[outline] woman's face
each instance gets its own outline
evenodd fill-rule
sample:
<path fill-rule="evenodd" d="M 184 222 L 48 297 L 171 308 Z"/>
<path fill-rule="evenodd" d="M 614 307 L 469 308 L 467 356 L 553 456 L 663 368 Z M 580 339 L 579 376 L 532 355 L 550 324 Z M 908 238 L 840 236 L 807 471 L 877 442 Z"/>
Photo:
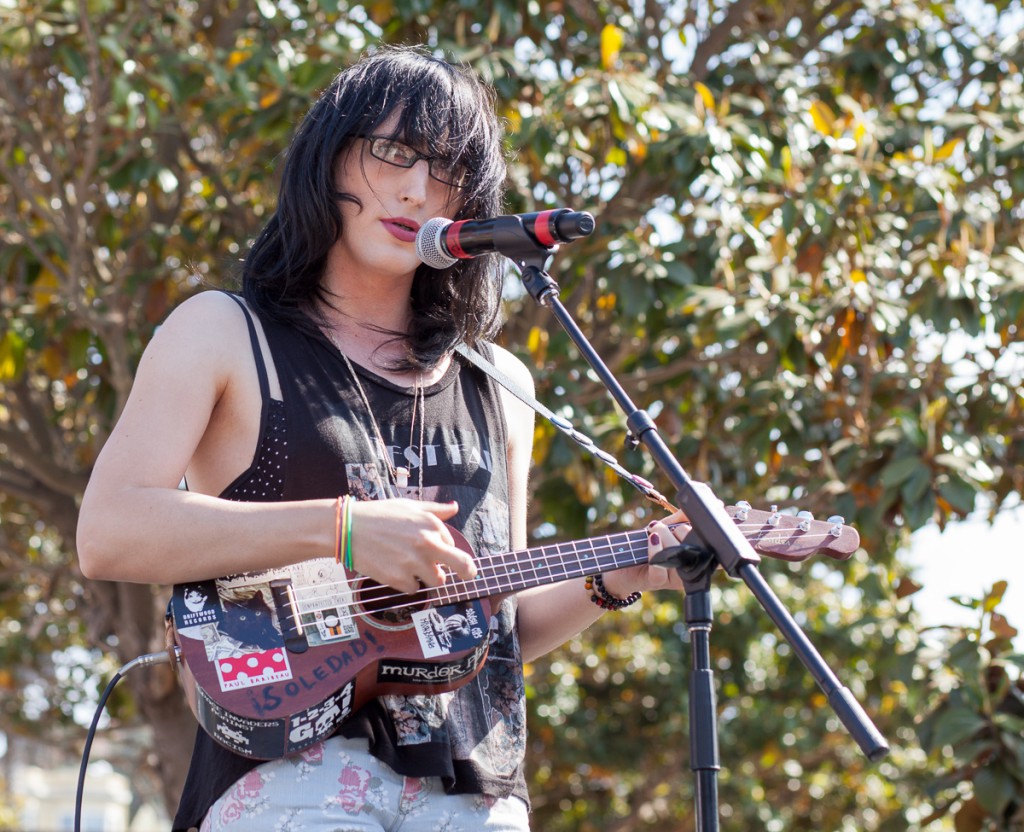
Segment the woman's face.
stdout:
<path fill-rule="evenodd" d="M 398 114 L 393 114 L 375 131 L 374 136 L 357 139 L 338 159 L 335 169 L 336 190 L 356 197 L 359 206 L 347 200 L 341 202 L 343 230 L 333 253 L 339 266 L 357 269 L 359 274 L 410 278 L 420 264 L 415 247 L 416 234 L 422 224 L 433 217 L 452 218 L 459 208 L 459 191 L 435 178 L 426 159 L 418 159 L 408 168 L 376 158 L 370 147 L 379 155 L 384 154 L 397 162 L 408 162 L 420 149 L 401 142 L 372 144 L 373 137 L 390 138 L 398 120 Z M 438 160 L 434 165 L 435 174 L 447 175 L 451 172 Z"/>

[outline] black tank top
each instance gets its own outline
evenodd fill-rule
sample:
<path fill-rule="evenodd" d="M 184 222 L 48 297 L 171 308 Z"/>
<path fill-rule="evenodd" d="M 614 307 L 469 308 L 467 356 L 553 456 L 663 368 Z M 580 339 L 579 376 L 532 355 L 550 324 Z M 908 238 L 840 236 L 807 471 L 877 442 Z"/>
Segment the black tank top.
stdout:
<path fill-rule="evenodd" d="M 390 478 L 374 439 L 374 428 L 348 365 L 330 344 L 274 322 L 262 322 L 282 391 L 282 400 L 271 400 L 266 368 L 251 319 L 249 327 L 263 400 L 259 444 L 251 465 L 221 493 L 227 499 L 258 501 L 317 499 L 349 494 L 364 500 L 395 496 L 383 490 Z M 492 614 L 489 658 L 476 679 L 449 695 L 377 698 L 344 722 L 340 734 L 368 739 L 371 752 L 399 773 L 415 777 L 440 776 L 448 792 L 527 797 L 523 765 L 525 753 L 525 696 L 520 653 L 515 628 L 515 598 L 509 598 Z M 412 432 L 412 392 L 353 364 L 395 466 L 410 469 L 408 496 L 415 496 L 423 473 L 423 499 L 458 502 L 461 511 L 449 523 L 462 532 L 478 555 L 510 550 L 506 429 L 499 391 L 490 377 L 456 357 L 444 377 L 423 391 L 422 447 L 418 411 Z M 212 804 L 240 777 L 260 763 L 223 749 L 200 728 L 173 829 L 197 828 Z"/>

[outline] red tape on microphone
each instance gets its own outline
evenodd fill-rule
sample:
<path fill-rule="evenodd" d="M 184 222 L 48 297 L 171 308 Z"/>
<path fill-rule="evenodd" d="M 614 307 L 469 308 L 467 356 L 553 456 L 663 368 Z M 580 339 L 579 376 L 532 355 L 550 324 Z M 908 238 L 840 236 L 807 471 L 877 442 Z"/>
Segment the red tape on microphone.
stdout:
<path fill-rule="evenodd" d="M 445 247 L 446 247 L 451 256 L 461 259 L 468 259 L 469 255 L 464 250 L 459 243 L 459 232 L 461 228 L 467 221 L 454 222 L 445 229 L 444 234 Z"/>
<path fill-rule="evenodd" d="M 533 231 L 534 235 L 539 243 L 543 246 L 549 248 L 555 246 L 558 242 L 551 232 L 550 225 L 550 218 L 559 211 L 555 210 L 547 210 L 539 213 L 536 218 Z"/>

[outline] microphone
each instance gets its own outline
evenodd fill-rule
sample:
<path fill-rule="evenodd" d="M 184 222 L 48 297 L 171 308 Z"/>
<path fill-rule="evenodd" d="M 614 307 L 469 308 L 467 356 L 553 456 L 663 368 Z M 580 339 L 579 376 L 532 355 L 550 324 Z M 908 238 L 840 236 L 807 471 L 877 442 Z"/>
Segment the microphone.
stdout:
<path fill-rule="evenodd" d="M 438 216 L 423 223 L 416 236 L 416 255 L 427 265 L 436 269 L 444 269 L 453 265 L 460 259 L 469 259 L 492 251 L 511 255 L 522 244 L 524 231 L 528 241 L 545 249 L 591 234 L 596 226 L 592 214 L 562 208 L 538 212 L 510 215 L 478 220 L 452 221 Z"/>

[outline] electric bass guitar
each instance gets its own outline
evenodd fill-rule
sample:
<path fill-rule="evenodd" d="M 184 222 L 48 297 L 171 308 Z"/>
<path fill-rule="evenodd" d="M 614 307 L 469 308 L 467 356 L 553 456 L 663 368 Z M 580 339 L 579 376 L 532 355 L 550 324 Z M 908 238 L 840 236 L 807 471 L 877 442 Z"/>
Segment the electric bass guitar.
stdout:
<path fill-rule="evenodd" d="M 646 563 L 648 555 L 647 532 L 642 529 L 477 558 L 478 576 L 468 581 L 450 575 L 444 585 L 405 594 L 347 570 L 328 558 L 305 561 L 284 568 L 175 585 L 170 603 L 168 634 L 189 704 L 201 726 L 215 741 L 239 755 L 269 760 L 293 753 L 329 736 L 351 714 L 373 698 L 391 694 L 443 693 L 465 685 L 479 672 L 488 654 L 491 598 L 519 590 Z M 809 517 L 753 510 L 745 502 L 727 511 L 755 550 L 795 562 L 820 552 L 836 559 L 847 559 L 859 546 L 859 534 L 837 517 L 821 522 Z M 458 545 L 470 552 L 466 539 L 454 531 Z"/>

